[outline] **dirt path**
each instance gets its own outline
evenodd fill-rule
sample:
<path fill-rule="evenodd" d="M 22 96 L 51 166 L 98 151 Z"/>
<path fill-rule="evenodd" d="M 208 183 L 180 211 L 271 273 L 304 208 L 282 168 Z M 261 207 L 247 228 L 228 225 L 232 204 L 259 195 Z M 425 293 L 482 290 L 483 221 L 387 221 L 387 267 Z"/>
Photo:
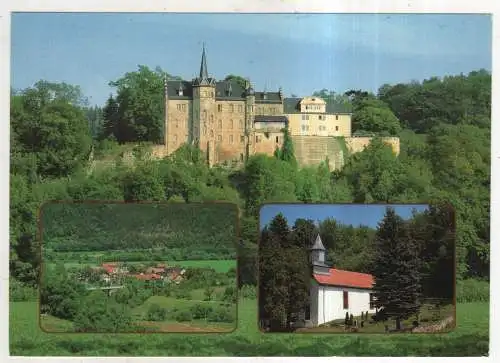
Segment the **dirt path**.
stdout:
<path fill-rule="evenodd" d="M 212 326 L 201 327 L 192 325 L 188 323 L 172 323 L 150 322 L 146 321 L 144 322 L 140 322 L 139 325 L 147 327 L 151 327 L 156 328 L 158 332 L 177 332 L 181 333 L 190 332 L 222 332 L 220 333 L 229 332 L 233 329 L 227 328 Z"/>

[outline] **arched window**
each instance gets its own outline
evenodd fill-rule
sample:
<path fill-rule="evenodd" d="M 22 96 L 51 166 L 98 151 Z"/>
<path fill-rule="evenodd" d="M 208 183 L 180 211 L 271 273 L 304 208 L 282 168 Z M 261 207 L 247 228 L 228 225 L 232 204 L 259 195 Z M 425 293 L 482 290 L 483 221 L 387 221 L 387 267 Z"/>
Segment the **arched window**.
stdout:
<path fill-rule="evenodd" d="M 203 129 L 203 135 L 206 135 L 207 131 L 207 129 L 205 126 Z"/>
<path fill-rule="evenodd" d="M 211 113 L 210 118 L 210 122 L 213 123 L 214 119 L 214 117 Z"/>
<path fill-rule="evenodd" d="M 234 124 L 233 120 L 230 120 L 230 128 L 233 129 L 234 128 Z"/>
<path fill-rule="evenodd" d="M 203 110 L 203 120 L 206 120 L 207 118 L 207 111 L 205 110 Z"/>
<path fill-rule="evenodd" d="M 218 128 L 222 128 L 222 120 L 219 120 L 218 123 Z"/>
<path fill-rule="evenodd" d="M 210 137 L 213 138 L 214 136 L 214 131 L 212 130 L 210 130 Z"/>

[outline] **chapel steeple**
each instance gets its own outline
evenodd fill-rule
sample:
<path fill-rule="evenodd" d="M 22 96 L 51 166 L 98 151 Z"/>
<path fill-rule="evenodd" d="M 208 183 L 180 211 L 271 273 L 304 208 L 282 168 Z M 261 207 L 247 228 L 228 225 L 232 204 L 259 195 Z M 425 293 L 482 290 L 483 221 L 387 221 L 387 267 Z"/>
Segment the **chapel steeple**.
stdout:
<path fill-rule="evenodd" d="M 314 243 L 312 247 L 311 248 L 311 262 L 314 264 L 318 264 L 323 265 L 325 262 L 325 248 L 322 242 L 320 235 L 318 234 Z"/>

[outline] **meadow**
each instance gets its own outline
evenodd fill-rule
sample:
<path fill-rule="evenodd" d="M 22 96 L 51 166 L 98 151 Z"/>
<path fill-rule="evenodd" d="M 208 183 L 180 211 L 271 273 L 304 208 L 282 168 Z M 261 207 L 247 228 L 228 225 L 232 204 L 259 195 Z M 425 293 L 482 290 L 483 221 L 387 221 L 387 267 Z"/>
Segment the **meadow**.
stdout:
<path fill-rule="evenodd" d="M 255 299 L 241 298 L 238 307 L 238 327 L 234 332 L 217 334 L 85 334 L 44 333 L 38 326 L 38 307 L 36 302 L 10 302 L 10 354 L 16 356 L 196 356 L 483 356 L 488 354 L 489 344 L 489 302 L 458 303 L 457 308 L 457 328 L 450 333 L 432 334 L 310 334 L 290 333 L 264 334 L 259 331 L 257 325 L 257 303 Z M 51 323 L 64 325 L 64 322 L 54 320 Z"/>

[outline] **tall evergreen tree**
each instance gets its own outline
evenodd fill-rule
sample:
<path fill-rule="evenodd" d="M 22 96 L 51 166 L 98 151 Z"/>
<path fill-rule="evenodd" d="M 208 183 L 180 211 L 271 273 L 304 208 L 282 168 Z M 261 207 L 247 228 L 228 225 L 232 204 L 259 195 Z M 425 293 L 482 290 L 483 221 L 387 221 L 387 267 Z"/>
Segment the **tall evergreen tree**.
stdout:
<path fill-rule="evenodd" d="M 385 315 L 396 319 L 396 329 L 401 329 L 401 321 L 419 312 L 420 306 L 420 263 L 418 253 L 418 247 L 410 232 L 408 224 L 391 208 L 387 208 L 385 216 L 379 226 L 375 240 L 375 255 L 373 260 L 372 273 L 375 278 L 374 292 L 376 299 L 376 307 L 384 309 Z"/>
<path fill-rule="evenodd" d="M 287 220 L 282 214 L 278 214 L 262 232 L 259 250 L 259 314 L 261 320 L 269 320 L 271 331 L 278 331 L 290 329 L 292 321 L 305 311 L 309 301 L 309 290 L 310 274 L 307 249 L 296 244 L 297 239 L 289 228 Z"/>

